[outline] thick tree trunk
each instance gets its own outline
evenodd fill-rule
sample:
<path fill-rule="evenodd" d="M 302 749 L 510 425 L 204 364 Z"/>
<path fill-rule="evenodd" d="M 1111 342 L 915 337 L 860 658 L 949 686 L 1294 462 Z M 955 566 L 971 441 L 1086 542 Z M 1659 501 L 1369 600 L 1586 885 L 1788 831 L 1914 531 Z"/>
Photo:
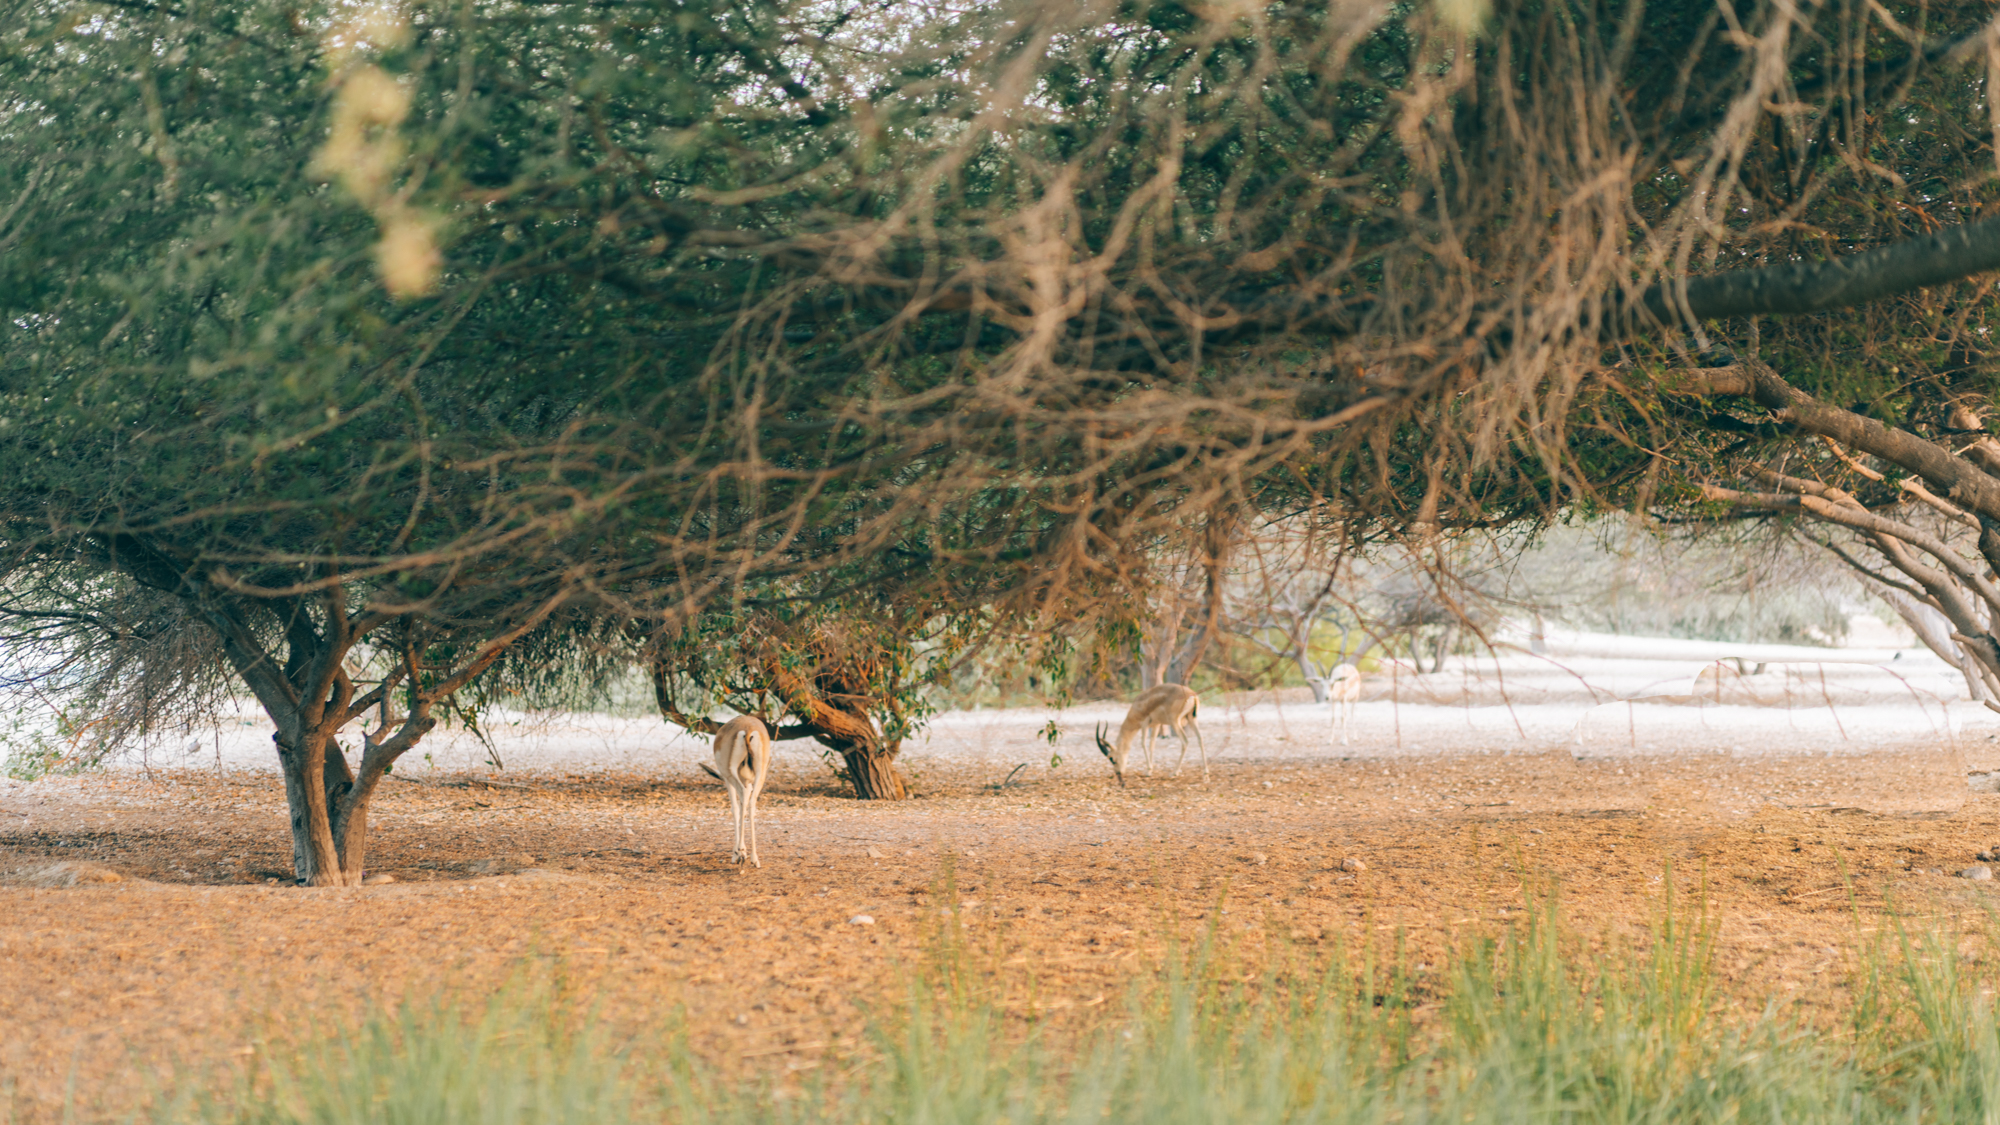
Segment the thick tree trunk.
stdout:
<path fill-rule="evenodd" d="M 808 736 L 842 756 L 847 776 L 859 800 L 900 800 L 909 797 L 908 788 L 893 765 L 901 744 L 888 741 L 867 710 L 865 687 L 821 676 L 808 686 L 793 676 L 788 684 L 784 668 L 774 663 L 772 667 L 780 687 L 790 687 L 791 706 L 803 722 L 773 731 L 774 741 Z"/>
<path fill-rule="evenodd" d="M 293 850 L 293 865 L 296 878 L 303 880 L 307 871 L 311 868 L 308 817 L 307 789 L 299 766 L 298 755 L 282 731 L 271 736 L 277 748 L 286 794 L 286 799 Z"/>
<path fill-rule="evenodd" d="M 359 885 L 365 873 L 368 802 L 394 755 L 372 763 L 364 756 L 362 773 L 357 777 L 337 742 L 330 736 L 323 738 L 319 786 L 306 784 L 309 754 L 289 752 L 285 737 L 275 734 L 285 779 L 293 842 L 295 875 L 302 885 L 324 886 Z M 432 726 L 427 720 L 414 725 L 413 736 L 420 736 Z M 313 736 L 307 733 L 296 740 L 309 746 Z"/>
<path fill-rule="evenodd" d="M 334 826 L 340 856 L 343 882 L 348 885 L 358 885 L 363 877 L 366 849 L 367 827 L 367 802 L 365 798 L 354 803 L 351 809 L 336 819 Z"/>
<path fill-rule="evenodd" d="M 859 800 L 903 800 L 909 797 L 908 787 L 895 767 L 895 753 L 862 747 L 841 751 L 849 779 Z"/>
<path fill-rule="evenodd" d="M 329 734 L 306 729 L 288 737 L 283 731 L 274 735 L 285 780 L 294 854 L 295 875 L 302 885 L 335 886 L 359 881 L 358 872 L 352 880 L 348 879 L 332 831 L 327 783 L 328 755 L 339 755 Z M 346 771 L 344 760 L 338 769 Z"/>

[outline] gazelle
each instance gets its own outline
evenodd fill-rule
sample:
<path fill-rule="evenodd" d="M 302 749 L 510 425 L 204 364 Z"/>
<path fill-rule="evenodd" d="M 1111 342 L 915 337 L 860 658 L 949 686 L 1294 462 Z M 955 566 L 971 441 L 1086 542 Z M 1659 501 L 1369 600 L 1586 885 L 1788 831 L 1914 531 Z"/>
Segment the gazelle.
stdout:
<path fill-rule="evenodd" d="M 756 844 L 756 804 L 767 777 L 771 761 L 772 744 L 768 729 L 762 721 L 752 716 L 739 716 L 721 727 L 714 739 L 715 770 L 728 791 L 734 823 L 734 844 L 731 861 L 739 864 L 747 858 L 752 865 L 761 867 Z M 746 852 L 746 819 L 748 847 Z"/>
<path fill-rule="evenodd" d="M 1191 689 L 1179 684 L 1164 684 L 1147 690 L 1134 701 L 1119 730 L 1115 747 L 1106 741 L 1107 724 L 1098 724 L 1095 743 L 1110 762 L 1122 787 L 1125 782 L 1122 768 L 1134 737 L 1142 739 L 1148 775 L 1153 774 L 1153 746 L 1160 729 L 1169 729 L 1181 740 L 1181 754 L 1174 768 L 1177 774 L 1185 758 L 1187 741 L 1186 732 L 1192 729 L 1199 749 L 1204 778 L 1209 777 L 1205 749 L 1197 723 L 1198 697 Z"/>
<path fill-rule="evenodd" d="M 1359 669 L 1351 663 L 1341 663 L 1332 670 L 1327 679 L 1327 693 L 1332 710 L 1331 721 L 1333 730 L 1337 730 L 1342 745 L 1348 745 L 1348 728 L 1361 693 L 1362 679 Z"/>

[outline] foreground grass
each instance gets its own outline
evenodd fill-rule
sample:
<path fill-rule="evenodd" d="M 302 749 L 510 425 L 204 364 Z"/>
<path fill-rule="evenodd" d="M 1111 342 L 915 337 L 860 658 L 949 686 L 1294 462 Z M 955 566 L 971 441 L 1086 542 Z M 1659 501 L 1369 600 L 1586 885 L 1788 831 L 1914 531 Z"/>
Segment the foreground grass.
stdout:
<path fill-rule="evenodd" d="M 157 1111 L 160 1122 L 296 1123 L 735 1122 L 889 1122 L 934 1125 L 1059 1122 L 1233 1123 L 1308 1122 L 1961 1122 L 2000 1120 L 2000 1041 L 1992 1000 L 1952 951 L 1900 931 L 1863 952 L 1844 1028 L 1805 1027 L 1775 1007 L 1717 994 L 1710 921 L 1665 904 L 1644 948 L 1592 953 L 1547 899 L 1534 920 L 1506 934 L 1466 944 L 1442 970 L 1418 973 L 1392 955 L 1378 961 L 1337 953 L 1310 970 L 1245 979 L 1215 942 L 1175 957 L 1167 973 L 1137 985 L 1124 1008 L 1087 1027 L 1025 1028 L 980 999 L 984 978 L 947 919 L 929 964 L 910 982 L 905 1002 L 874 1017 L 868 1049 L 809 1072 L 804 1085 L 721 1077 L 669 1038 L 643 1049 L 600 1042 L 572 1010 L 532 993 L 510 994 L 469 1015 L 443 1007 L 401 1009 L 275 1061 L 252 1081 L 234 1089 L 185 1092 Z"/>

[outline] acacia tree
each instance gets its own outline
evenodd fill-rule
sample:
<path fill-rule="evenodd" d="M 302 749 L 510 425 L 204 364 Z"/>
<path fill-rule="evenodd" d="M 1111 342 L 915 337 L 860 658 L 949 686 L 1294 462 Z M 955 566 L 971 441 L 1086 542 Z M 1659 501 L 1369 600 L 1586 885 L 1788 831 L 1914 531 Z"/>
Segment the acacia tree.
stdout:
<path fill-rule="evenodd" d="M 729 610 L 719 607 L 679 631 L 652 635 L 643 655 L 663 718 L 689 731 L 713 734 L 722 725 L 709 715 L 714 706 L 764 718 L 775 740 L 813 739 L 840 763 L 835 770 L 860 799 L 897 800 L 911 795 L 896 765 L 904 741 L 933 710 L 930 693 L 977 643 L 978 616 L 894 597 L 857 596 L 841 602 L 818 598 L 804 605 L 779 603 Z"/>
<path fill-rule="evenodd" d="M 0 295 L 8 313 L 0 355 L 0 455 L 10 486 L 0 504 L 0 612 L 17 638 L 41 646 L 35 669 L 115 695 L 121 672 L 140 671 L 102 745 L 191 716 L 183 686 L 210 700 L 225 668 L 269 715 L 288 796 L 296 875 L 307 884 L 353 883 L 363 876 L 368 801 L 380 779 L 437 722 L 437 709 L 518 646 L 619 588 L 678 580 L 688 601 L 767 549 L 785 556 L 783 513 L 796 495 L 829 491 L 733 470 L 737 408 L 695 360 L 714 327 L 689 332 L 677 306 L 625 317 L 615 273 L 573 221 L 594 185 L 576 183 L 564 76 L 596 65 L 596 29 L 495 20 L 427 37 L 404 20 L 303 23 L 281 5 L 242 4 L 189 12 L 138 6 L 84 24 L 26 5 L 1 62 L 13 93 L 0 163 L 7 190 Z M 351 762 L 336 736 L 378 707 L 384 720 Z M 680 89 L 727 102 L 730 85 L 697 67 Z M 424 106 L 446 74 L 463 80 L 476 59 L 494 60 L 475 82 Z M 551 85 L 516 97 L 504 75 L 525 65 Z M 520 179 L 529 204 L 496 209 L 493 189 Z M 743 499 L 746 478 L 769 503 Z"/>

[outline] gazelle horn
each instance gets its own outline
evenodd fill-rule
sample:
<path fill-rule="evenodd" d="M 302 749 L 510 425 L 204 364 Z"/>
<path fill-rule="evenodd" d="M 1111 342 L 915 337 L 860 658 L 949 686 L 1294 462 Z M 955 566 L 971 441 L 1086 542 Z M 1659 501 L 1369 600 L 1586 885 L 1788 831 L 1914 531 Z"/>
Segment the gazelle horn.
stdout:
<path fill-rule="evenodd" d="M 1107 741 L 1105 736 L 1108 729 L 1107 724 L 1099 723 L 1096 728 L 1095 738 L 1097 746 L 1111 764 L 1118 781 L 1122 788 L 1126 785 L 1120 765 L 1115 757 L 1113 749 Z"/>

